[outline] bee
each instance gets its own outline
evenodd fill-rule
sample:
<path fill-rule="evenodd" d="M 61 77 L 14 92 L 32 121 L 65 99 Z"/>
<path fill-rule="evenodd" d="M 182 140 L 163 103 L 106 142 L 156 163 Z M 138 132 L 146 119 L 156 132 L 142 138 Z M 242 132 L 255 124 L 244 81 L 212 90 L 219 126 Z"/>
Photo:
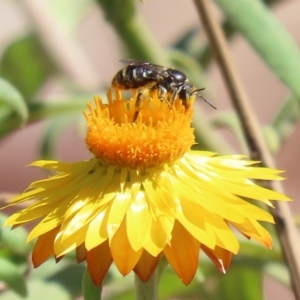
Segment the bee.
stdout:
<path fill-rule="evenodd" d="M 201 98 L 212 107 L 216 109 L 213 105 L 206 100 L 199 92 L 205 89 L 203 88 L 199 89 L 195 89 L 193 84 L 189 81 L 184 73 L 178 70 L 158 65 L 143 61 L 133 60 L 122 60 L 121 62 L 129 63 L 129 65 L 117 72 L 112 81 L 112 87 L 122 90 L 139 90 L 139 92 L 135 103 L 136 111 L 133 118 L 133 122 L 135 122 L 139 112 L 143 94 L 144 94 L 145 88 L 151 92 L 157 90 L 158 92 L 158 96 L 161 100 L 166 101 L 171 108 L 177 98 L 181 99 L 184 106 L 188 107 L 188 101 L 192 95 L 196 95 Z M 167 95 L 171 95 L 169 100 Z"/>

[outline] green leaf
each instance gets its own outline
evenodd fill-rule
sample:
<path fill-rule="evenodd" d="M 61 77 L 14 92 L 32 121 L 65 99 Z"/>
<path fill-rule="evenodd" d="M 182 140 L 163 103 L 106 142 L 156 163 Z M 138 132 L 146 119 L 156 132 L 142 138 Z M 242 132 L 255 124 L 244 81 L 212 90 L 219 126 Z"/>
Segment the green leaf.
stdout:
<path fill-rule="evenodd" d="M 3 116 L 11 113 L 12 112 L 16 112 L 19 120 L 19 124 L 23 124 L 28 118 L 28 110 L 24 99 L 18 90 L 8 82 L 0 77 L 0 104 L 1 112 L 0 114 Z M 5 126 L 5 124 L 2 125 Z"/>
<path fill-rule="evenodd" d="M 279 21 L 265 5 L 259 0 L 215 0 L 226 16 L 229 19 L 261 56 L 265 62 L 273 71 L 290 89 L 294 93 L 296 97 L 300 99 L 300 53 L 294 41 Z"/>
<path fill-rule="evenodd" d="M 285 140 L 291 135 L 295 128 L 295 125 L 300 117 L 300 107 L 295 97 L 290 96 L 282 105 L 278 110 L 270 125 L 264 126 L 263 131 L 264 137 L 268 146 L 268 149 L 273 153 L 278 153 Z M 218 129 L 223 128 L 227 128 L 233 133 L 235 137 L 238 141 L 243 153 L 247 153 L 247 146 L 238 117 L 234 111 L 222 111 L 214 114 L 210 122 L 214 127 Z"/>
<path fill-rule="evenodd" d="M 43 48 L 36 37 L 33 35 L 29 35 L 15 41 L 7 48 L 2 57 L 1 66 L 1 76 L 9 81 L 16 86 L 18 90 L 22 93 L 27 101 L 31 101 L 33 96 L 34 96 L 49 75 L 53 73 L 55 69 L 52 63 L 46 54 Z"/>
<path fill-rule="evenodd" d="M 239 142 L 239 144 L 242 150 L 242 153 L 247 153 L 248 151 L 247 145 L 245 139 L 241 126 L 240 121 L 236 114 L 236 112 L 232 110 L 228 111 L 224 110 L 226 111 L 222 111 L 215 113 L 210 121 L 213 127 L 218 129 L 223 128 L 229 129 L 234 135 L 234 136 Z"/>
<path fill-rule="evenodd" d="M 265 136 L 269 142 L 269 144 L 274 147 L 270 149 L 275 153 L 279 151 L 282 145 L 287 138 L 291 135 L 295 128 L 295 126 L 300 117 L 300 108 L 296 98 L 290 95 L 288 98 L 282 105 L 278 110 L 270 125 L 265 129 Z"/>
<path fill-rule="evenodd" d="M 51 300 L 55 299 L 64 300 L 70 300 L 74 299 L 64 287 L 57 282 L 47 282 L 37 279 L 33 280 L 30 280 L 27 285 L 28 289 L 28 295 L 25 299 L 30 300 L 34 299 Z M 24 298 L 17 295 L 11 291 L 6 291 L 1 294 L 1 300 L 24 300 Z"/>
<path fill-rule="evenodd" d="M 81 117 L 81 115 L 77 114 L 73 114 L 71 115 L 67 115 L 54 118 L 49 125 L 44 134 L 41 142 L 41 146 L 40 153 L 39 157 L 42 157 L 44 159 L 49 159 L 53 157 L 53 152 L 55 148 L 56 147 L 60 137 L 64 132 L 64 131 L 69 124 L 76 118 L 78 118 L 78 122 Z"/>
<path fill-rule="evenodd" d="M 235 259 L 235 261 L 244 266 L 261 268 L 264 263 L 273 262 L 282 262 L 282 255 L 280 249 L 274 245 L 273 244 L 273 249 L 269 249 L 264 247 L 256 242 L 252 240 L 245 240 L 247 241 L 240 242 L 240 250 L 239 254 Z M 275 239 L 273 242 L 274 242 L 275 245 Z"/>
<path fill-rule="evenodd" d="M 27 296 L 27 291 L 24 278 L 20 271 L 19 266 L 8 260 L 3 258 L 4 257 L 0 257 L 0 280 L 4 282 L 11 289 L 19 295 L 23 297 Z M 2 295 L 1 298 L 2 300 Z"/>
<path fill-rule="evenodd" d="M 29 123 L 32 122 L 47 119 L 45 118 L 50 118 L 70 114 L 76 112 L 82 111 L 85 107 L 86 99 L 92 99 L 88 96 L 75 97 L 70 96 L 70 98 L 61 99 L 55 102 L 46 102 L 36 103 L 38 102 L 29 103 L 28 106 L 30 113 L 28 121 Z M 11 116 L 2 116 L 2 119 L 0 113 L 0 125 L 5 123 L 5 126 L 0 126 L 0 137 L 1 137 L 7 134 L 18 127 L 18 121 L 17 117 L 13 115 Z M 71 101 L 73 100 L 79 100 L 77 101 Z"/>
<path fill-rule="evenodd" d="M 51 300 L 55 299 L 64 300 L 69 300 L 76 299 L 82 294 L 81 285 L 81 280 L 84 269 L 83 263 L 80 265 L 72 263 L 64 258 L 57 264 L 54 259 L 50 259 L 37 268 L 31 271 L 27 280 L 28 295 L 26 299 L 30 300 L 33 299 L 41 299 L 41 294 L 43 300 Z M 1 294 L 1 300 L 23 300 L 10 291 Z"/>
<path fill-rule="evenodd" d="M 265 275 L 276 280 L 278 282 L 288 287 L 290 287 L 291 282 L 290 281 L 290 276 L 289 272 L 287 268 L 284 264 L 272 262 L 273 263 L 267 263 L 264 268 L 263 270 Z"/>
<path fill-rule="evenodd" d="M 50 276 L 49 277 L 49 273 L 46 279 L 47 282 L 56 282 L 60 285 L 64 287 L 64 289 L 69 292 L 67 293 L 72 295 L 72 299 L 82 294 L 82 287 L 80 283 L 85 269 L 84 264 L 80 264 L 74 263 L 70 264 L 70 261 L 65 260 L 67 261 L 64 261 L 59 271 L 58 267 L 57 269 L 58 264 L 54 265 L 55 270 L 56 272 Z M 60 265 L 63 262 L 59 262 Z"/>
<path fill-rule="evenodd" d="M 55 19 L 58 24 L 59 28 L 63 27 L 64 30 L 66 30 L 72 34 L 75 33 L 78 28 L 79 23 L 81 22 L 83 17 L 89 12 L 91 8 L 91 4 L 93 4 L 93 0 L 83 0 L 79 1 L 67 0 L 62 1 L 60 0 L 53 0 L 48 2 L 48 7 L 55 16 Z"/>
<path fill-rule="evenodd" d="M 168 267 L 162 275 L 159 286 L 159 299 L 198 299 L 210 299 L 203 296 L 205 292 L 203 282 L 199 282 L 196 277 L 192 281 L 188 286 L 182 283 L 178 276 L 171 267 Z M 200 276 L 195 276 L 198 277 Z"/>
<path fill-rule="evenodd" d="M 2 228 L 4 223 L 7 218 L 7 216 L 1 213 L 0 216 L 0 239 L 2 247 L 3 248 L 7 248 L 13 253 L 18 255 L 27 256 L 30 251 L 31 251 L 31 245 L 26 243 L 27 239 L 27 233 L 25 229 L 21 227 L 15 228 L 17 229 L 12 230 L 8 227 L 6 227 Z"/>
<path fill-rule="evenodd" d="M 193 126 L 195 129 L 196 144 L 191 148 L 194 150 L 203 150 L 208 149 L 206 150 L 214 151 L 220 153 L 230 153 L 233 151 L 228 144 L 218 131 L 217 132 L 209 122 L 199 103 L 196 102 L 194 106 L 195 113 L 193 119 Z M 203 105 L 203 103 L 200 104 Z"/>
<path fill-rule="evenodd" d="M 198 26 L 193 26 L 181 35 L 175 42 L 172 47 L 173 47 L 182 51 L 188 56 L 192 57 L 199 62 L 203 69 L 207 70 L 213 60 L 213 55 L 209 44 L 202 45 L 199 41 L 199 33 L 201 32 L 201 28 Z M 228 41 L 236 35 L 237 31 L 235 27 L 230 20 L 227 19 L 222 22 L 222 28 L 227 40 Z M 278 3 L 283 0 L 262 0 L 265 4 L 270 6 L 274 5 Z"/>
<path fill-rule="evenodd" d="M 253 299 L 258 300 L 263 299 L 262 279 L 262 274 L 259 269 L 255 269 L 247 268 L 236 266 L 231 266 L 227 274 L 221 278 L 218 282 L 218 286 L 216 295 L 214 299 L 230 300 L 234 299 L 253 300 Z"/>

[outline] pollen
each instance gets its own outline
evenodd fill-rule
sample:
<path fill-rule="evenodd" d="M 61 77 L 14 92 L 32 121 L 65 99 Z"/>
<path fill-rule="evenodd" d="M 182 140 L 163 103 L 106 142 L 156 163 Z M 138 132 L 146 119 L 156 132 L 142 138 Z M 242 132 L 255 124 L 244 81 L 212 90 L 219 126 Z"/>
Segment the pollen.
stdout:
<path fill-rule="evenodd" d="M 177 99 L 171 104 L 158 98 L 157 93 L 153 93 L 153 95 L 143 96 L 136 120 L 133 122 L 135 113 L 137 113 L 136 102 L 137 93 L 134 93 L 132 99 L 128 100 L 123 100 L 121 91 L 115 90 L 115 97 L 113 97 L 113 93 L 110 89 L 107 94 L 108 103 L 103 103 L 99 97 L 94 97 L 95 107 L 89 102 L 88 107 L 89 111 L 84 112 L 88 125 L 88 130 L 86 140 L 87 145 L 90 151 L 103 163 L 122 167 L 139 168 L 143 168 L 157 166 L 178 160 L 194 143 L 194 139 L 193 128 L 191 128 L 191 120 L 193 112 L 191 105 L 183 105 L 181 100 Z"/>

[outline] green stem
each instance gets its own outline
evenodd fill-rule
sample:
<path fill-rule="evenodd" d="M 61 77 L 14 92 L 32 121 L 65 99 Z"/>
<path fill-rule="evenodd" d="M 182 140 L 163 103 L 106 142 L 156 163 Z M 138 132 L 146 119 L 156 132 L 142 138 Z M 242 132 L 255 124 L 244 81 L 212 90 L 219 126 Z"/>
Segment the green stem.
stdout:
<path fill-rule="evenodd" d="M 159 278 L 158 273 L 158 269 L 156 269 L 151 276 L 149 280 L 145 283 L 141 281 L 139 277 L 135 274 L 135 284 L 136 296 L 136 300 L 158 300 L 158 284 Z"/>
<path fill-rule="evenodd" d="M 95 286 L 90 276 L 88 269 L 86 267 L 86 269 L 83 275 L 82 284 L 82 290 L 83 296 L 85 300 L 97 300 L 101 299 L 102 288 L 102 284 L 100 287 Z"/>
<path fill-rule="evenodd" d="M 105 14 L 106 18 L 111 24 L 124 44 L 127 48 L 130 56 L 134 59 L 141 59 L 153 62 L 163 65 L 169 65 L 168 62 L 167 56 L 159 44 L 144 20 L 137 12 L 134 0 L 97 0 L 97 2 L 101 7 Z M 120 58 L 126 58 L 125 56 Z"/>

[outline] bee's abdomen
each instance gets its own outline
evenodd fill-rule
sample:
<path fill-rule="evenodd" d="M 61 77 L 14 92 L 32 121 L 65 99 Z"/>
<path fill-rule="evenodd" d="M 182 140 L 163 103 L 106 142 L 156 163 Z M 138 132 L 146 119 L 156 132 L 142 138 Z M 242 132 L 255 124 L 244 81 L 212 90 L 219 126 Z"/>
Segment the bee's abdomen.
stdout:
<path fill-rule="evenodd" d="M 121 89 L 137 89 L 145 86 L 154 82 L 155 82 L 156 78 L 151 70 L 146 69 L 142 67 L 130 66 L 127 67 L 119 71 L 115 76 L 112 81 L 112 86 Z"/>

